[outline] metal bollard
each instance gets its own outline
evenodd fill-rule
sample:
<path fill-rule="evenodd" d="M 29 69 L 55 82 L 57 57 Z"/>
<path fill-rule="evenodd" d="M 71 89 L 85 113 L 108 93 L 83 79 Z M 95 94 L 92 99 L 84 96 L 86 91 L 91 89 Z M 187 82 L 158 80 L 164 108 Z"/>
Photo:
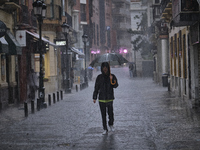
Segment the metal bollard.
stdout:
<path fill-rule="evenodd" d="M 63 91 L 61 89 L 60 93 L 61 97 L 61 100 L 63 100 Z"/>
<path fill-rule="evenodd" d="M 35 111 L 34 108 L 34 100 L 31 100 L 31 112 L 33 115 Z"/>
<path fill-rule="evenodd" d="M 27 102 L 24 102 L 24 109 L 25 117 L 28 117 L 28 107 Z"/>
<path fill-rule="evenodd" d="M 76 85 L 76 92 L 78 92 L 78 85 Z"/>
<path fill-rule="evenodd" d="M 51 105 L 51 96 L 52 95 L 48 94 L 48 101 L 50 107 Z"/>
<path fill-rule="evenodd" d="M 56 103 L 55 97 L 55 93 L 53 93 L 53 102 Z"/>
<path fill-rule="evenodd" d="M 168 82 L 168 91 L 170 91 L 170 82 Z"/>
<path fill-rule="evenodd" d="M 80 90 L 82 90 L 82 84 L 80 84 Z"/>
<path fill-rule="evenodd" d="M 59 101 L 59 92 L 57 90 L 57 101 Z"/>
<path fill-rule="evenodd" d="M 40 103 L 40 99 L 37 99 L 37 110 L 40 111 L 40 108 L 41 104 Z"/>

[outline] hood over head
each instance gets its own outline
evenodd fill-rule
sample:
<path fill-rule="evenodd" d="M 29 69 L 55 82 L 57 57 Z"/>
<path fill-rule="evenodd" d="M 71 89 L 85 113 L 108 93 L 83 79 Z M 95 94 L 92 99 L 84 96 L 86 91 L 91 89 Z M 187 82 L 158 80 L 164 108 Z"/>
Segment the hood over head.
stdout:
<path fill-rule="evenodd" d="M 101 65 L 101 70 L 102 74 L 104 74 L 103 69 L 105 67 L 109 68 L 108 69 L 108 74 L 106 75 L 110 75 L 110 67 L 108 62 L 103 62 Z"/>

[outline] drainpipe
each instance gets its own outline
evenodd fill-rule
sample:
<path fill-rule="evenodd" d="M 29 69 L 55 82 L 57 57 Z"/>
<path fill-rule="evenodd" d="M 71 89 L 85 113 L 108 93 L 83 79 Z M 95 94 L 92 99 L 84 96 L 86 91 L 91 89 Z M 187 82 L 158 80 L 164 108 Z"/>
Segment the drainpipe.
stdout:
<path fill-rule="evenodd" d="M 20 102 L 20 94 L 21 96 L 20 89 L 20 85 L 19 70 L 19 62 L 17 54 L 15 57 L 15 65 L 16 63 L 15 72 L 15 79 L 17 82 L 17 104 L 21 103 Z M 13 14 L 14 26 L 14 30 L 13 28 L 14 32 L 14 35 L 16 35 L 16 32 L 18 28 L 16 25 L 17 25 L 16 21 L 17 15 L 17 11 L 15 10 Z"/>

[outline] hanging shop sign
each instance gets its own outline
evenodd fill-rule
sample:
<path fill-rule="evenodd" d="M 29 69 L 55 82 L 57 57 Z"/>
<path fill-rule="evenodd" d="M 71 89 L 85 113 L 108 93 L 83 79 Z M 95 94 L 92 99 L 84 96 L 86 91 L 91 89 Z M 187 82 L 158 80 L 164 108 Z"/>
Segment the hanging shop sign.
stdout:
<path fill-rule="evenodd" d="M 56 45 L 59 46 L 65 46 L 66 45 L 66 41 L 62 40 L 55 40 Z"/>
<path fill-rule="evenodd" d="M 6 33 L 7 28 L 5 24 L 3 23 L 5 22 L 0 21 L 0 38 L 4 36 Z"/>

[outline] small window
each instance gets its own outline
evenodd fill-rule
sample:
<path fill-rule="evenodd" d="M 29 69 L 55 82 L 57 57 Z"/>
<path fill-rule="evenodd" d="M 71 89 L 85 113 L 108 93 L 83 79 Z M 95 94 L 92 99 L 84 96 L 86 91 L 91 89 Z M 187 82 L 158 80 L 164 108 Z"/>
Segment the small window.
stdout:
<path fill-rule="evenodd" d="M 86 11 L 86 5 L 85 4 L 81 4 L 80 9 L 81 13 L 85 13 Z"/>

